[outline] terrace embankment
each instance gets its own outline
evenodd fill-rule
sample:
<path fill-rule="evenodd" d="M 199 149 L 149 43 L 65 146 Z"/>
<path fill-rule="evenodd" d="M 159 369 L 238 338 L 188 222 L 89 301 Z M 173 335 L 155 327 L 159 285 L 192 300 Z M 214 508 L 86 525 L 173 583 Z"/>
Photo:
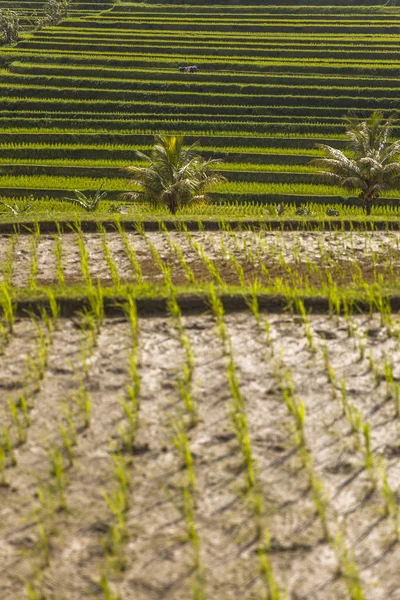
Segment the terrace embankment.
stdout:
<path fill-rule="evenodd" d="M 67 189 L 97 190 L 101 182 L 110 193 L 128 189 L 120 168 L 137 160 L 135 149 L 149 149 L 154 133 L 162 131 L 188 135 L 188 143 L 198 140 L 205 155 L 224 158 L 228 183 L 217 190 L 219 199 L 285 202 L 329 199 L 336 204 L 343 201 L 333 187 L 318 185 L 307 162 L 319 152 L 312 147 L 316 141 L 342 146 L 344 134 L 343 115 L 350 110 L 363 117 L 378 108 L 390 113 L 398 104 L 399 94 L 397 49 L 400 37 L 400 9 L 382 5 L 366 6 L 355 3 L 334 7 L 316 3 L 312 5 L 209 5 L 145 4 L 122 2 L 111 7 L 108 3 L 78 4 L 62 24 L 24 35 L 17 47 L 0 50 L 4 68 L 0 73 L 0 99 L 2 127 L 0 197 L 62 197 Z M 179 73 L 178 66 L 197 64 L 198 73 Z M 400 133 L 396 123 L 394 134 Z"/>

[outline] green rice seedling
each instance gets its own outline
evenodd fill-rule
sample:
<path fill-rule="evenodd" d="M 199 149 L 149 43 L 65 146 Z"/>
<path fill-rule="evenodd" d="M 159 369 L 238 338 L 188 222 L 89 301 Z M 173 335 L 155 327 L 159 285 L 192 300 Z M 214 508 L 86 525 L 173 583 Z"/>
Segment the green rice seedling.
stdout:
<path fill-rule="evenodd" d="M 341 402 L 343 415 L 346 416 L 349 414 L 349 401 L 347 391 L 346 379 L 342 379 L 340 383 L 341 390 L 341 394 L 340 398 Z"/>
<path fill-rule="evenodd" d="M 270 543 L 269 536 L 266 536 L 264 543 L 259 545 L 257 552 L 260 568 L 260 572 L 265 588 L 266 595 L 264 600 L 281 600 L 282 598 L 278 585 L 274 576 L 273 569 L 270 561 L 268 555 L 270 548 Z"/>
<path fill-rule="evenodd" d="M 52 448 L 48 450 L 48 455 L 50 462 L 51 467 L 50 474 L 54 478 L 55 486 L 58 498 L 58 510 L 67 510 L 67 503 L 65 491 L 68 484 L 68 481 L 65 470 L 63 456 L 58 448 Z"/>
<path fill-rule="evenodd" d="M 6 347 L 9 341 L 10 337 L 9 333 L 2 323 L 0 321 L 0 355 L 4 354 L 5 350 Z"/>
<path fill-rule="evenodd" d="M 130 377 L 131 383 L 127 385 L 126 389 L 132 405 L 133 406 L 137 407 L 137 411 L 140 406 L 139 396 L 140 392 L 140 379 L 137 368 L 137 351 L 134 349 L 131 350 L 128 361 L 128 370 Z"/>
<path fill-rule="evenodd" d="M 112 256 L 107 240 L 107 234 L 106 230 L 102 224 L 98 222 L 98 229 L 101 235 L 102 245 L 103 251 L 108 267 L 110 271 L 113 284 L 118 290 L 120 287 L 120 279 L 117 265 L 115 261 Z"/>
<path fill-rule="evenodd" d="M 304 428 L 305 422 L 305 407 L 303 402 L 298 402 L 295 396 L 295 390 L 291 373 L 287 369 L 282 373 L 281 367 L 278 365 L 277 375 L 278 383 L 283 395 L 287 407 L 294 420 L 296 433 L 296 443 L 300 449 L 306 448 L 306 444 Z"/>
<path fill-rule="evenodd" d="M 356 336 L 357 344 L 359 352 L 359 360 L 361 361 L 363 360 L 365 356 L 366 346 L 366 336 L 360 333 L 357 333 Z"/>
<path fill-rule="evenodd" d="M 185 351 L 185 359 L 177 378 L 177 388 L 180 398 L 183 402 L 186 414 L 189 418 L 191 427 L 195 426 L 198 422 L 198 410 L 195 402 L 192 396 L 191 389 L 191 385 L 194 366 L 194 357 L 190 342 L 182 324 L 181 317 L 181 311 L 176 296 L 176 292 L 172 285 L 169 288 L 169 296 L 167 302 L 168 310 L 172 317 L 179 336 L 180 341 Z"/>
<path fill-rule="evenodd" d="M 103 596 L 104 600 L 121 600 L 120 594 L 111 590 L 108 573 L 107 571 L 103 571 L 100 576 L 99 585 L 101 589 Z"/>
<path fill-rule="evenodd" d="M 379 467 L 379 490 L 384 502 L 384 516 L 387 517 L 391 516 L 393 520 L 395 538 L 398 539 L 399 535 L 399 506 L 395 495 L 388 482 L 386 466 L 383 459 Z"/>
<path fill-rule="evenodd" d="M 48 349 L 50 345 L 52 340 L 51 336 L 52 332 L 52 328 L 50 324 L 48 326 L 48 315 L 44 316 L 43 312 L 44 320 L 48 332 L 47 337 L 40 325 L 38 320 L 35 317 L 31 318 L 37 332 L 38 337 L 37 352 L 37 360 L 39 368 L 40 368 L 41 378 L 43 378 L 45 369 L 47 365 L 48 359 Z"/>
<path fill-rule="evenodd" d="M 186 228 L 186 238 L 189 243 L 191 248 L 198 256 L 202 262 L 205 266 L 213 282 L 218 285 L 225 286 L 223 281 L 219 270 L 214 260 L 208 257 L 202 245 L 197 243 L 193 238 Z"/>
<path fill-rule="evenodd" d="M 79 387 L 77 391 L 72 395 L 72 399 L 74 403 L 75 403 L 82 418 L 83 423 L 83 427 L 86 429 L 90 427 L 90 423 L 92 406 L 92 401 L 90 393 L 86 388 L 83 379 L 81 379 Z"/>
<path fill-rule="evenodd" d="M 187 261 L 181 248 L 175 241 L 171 239 L 168 234 L 166 238 L 171 249 L 177 257 L 180 265 L 184 272 L 187 281 L 192 284 L 195 284 L 195 275 L 192 269 Z"/>
<path fill-rule="evenodd" d="M 246 304 L 250 309 L 256 320 L 258 326 L 261 327 L 261 322 L 259 306 L 258 296 L 261 286 L 258 280 L 256 279 L 247 287 L 249 294 L 245 298 Z"/>
<path fill-rule="evenodd" d="M 365 597 L 362 588 L 357 566 L 352 555 L 345 545 L 343 535 L 338 531 L 333 542 L 334 550 L 340 566 L 340 571 L 346 585 L 350 600 L 364 600 Z"/>
<path fill-rule="evenodd" d="M 130 294 L 127 299 L 128 301 L 125 306 L 125 310 L 130 322 L 132 334 L 132 346 L 128 361 L 128 371 L 130 378 L 130 382 L 126 387 L 127 397 L 120 400 L 126 421 L 126 423 L 123 427 L 119 427 L 119 433 L 125 450 L 132 452 L 134 447 L 134 443 L 139 425 L 139 416 L 140 402 L 139 398 L 140 390 L 140 379 L 137 368 L 138 332 L 138 322 L 136 304 L 135 300 Z"/>
<path fill-rule="evenodd" d="M 62 438 L 65 451 L 68 458 L 69 464 L 71 466 L 73 465 L 75 457 L 74 447 L 76 444 L 76 430 L 74 425 L 72 432 L 70 426 L 66 427 L 62 424 L 59 424 L 59 430 Z"/>
<path fill-rule="evenodd" d="M 171 275 L 171 265 L 165 262 L 161 256 L 157 249 L 148 236 L 143 232 L 143 237 L 148 245 L 149 247 L 152 258 L 156 266 L 164 276 L 165 283 L 170 287 L 172 286 Z"/>
<path fill-rule="evenodd" d="M 193 599 L 200 600 L 205 600 L 204 587 L 205 583 L 204 570 L 201 563 L 200 548 L 200 539 L 198 533 L 196 524 L 195 503 L 195 497 L 196 487 L 194 462 L 187 433 L 185 421 L 182 414 L 172 422 L 173 439 L 173 443 L 184 466 L 184 474 L 181 488 L 182 494 L 182 509 L 186 524 L 187 536 L 187 540 L 191 546 L 193 554 L 193 565 L 194 575 L 191 584 Z"/>
<path fill-rule="evenodd" d="M 334 395 L 336 395 L 336 374 L 330 362 L 329 352 L 327 344 L 325 343 L 323 347 L 323 355 L 324 365 L 327 373 L 328 379 L 332 386 L 333 392 L 334 390 Z"/>
<path fill-rule="evenodd" d="M 113 474 L 118 484 L 120 490 L 125 494 L 126 498 L 126 505 L 129 509 L 129 490 L 131 482 L 131 478 L 129 470 L 130 462 L 125 459 L 122 455 L 115 454 L 112 458 L 113 458 Z"/>
<path fill-rule="evenodd" d="M 271 330 L 271 326 L 268 320 L 266 320 L 264 324 L 264 328 L 266 336 L 266 342 L 267 346 L 270 350 L 271 356 L 272 358 L 274 355 L 274 348 Z"/>
<path fill-rule="evenodd" d="M 23 417 L 21 417 L 20 411 L 18 405 L 14 401 L 10 400 L 8 403 L 11 415 L 11 419 L 13 426 L 17 429 L 18 443 L 23 445 L 26 441 L 27 437 L 25 421 Z"/>
<path fill-rule="evenodd" d="M 54 327 L 57 328 L 61 310 L 53 290 L 48 288 L 46 290 L 46 296 L 49 304 L 52 321 Z M 44 312 L 47 314 L 47 311 Z"/>
<path fill-rule="evenodd" d="M 362 419 L 362 415 L 359 409 L 352 403 L 348 403 L 348 408 L 346 416 L 350 425 L 351 431 L 357 435 L 362 432 L 362 427 L 363 423 Z"/>
<path fill-rule="evenodd" d="M 17 404 L 26 428 L 29 428 L 31 424 L 30 414 L 29 413 L 29 409 L 26 397 L 25 392 L 21 392 L 18 397 Z"/>
<path fill-rule="evenodd" d="M 384 364 L 384 373 L 386 384 L 386 399 L 393 399 L 394 404 L 395 412 L 394 414 L 396 418 L 399 417 L 400 411 L 400 385 L 395 381 L 393 373 L 393 365 L 390 359 L 387 359 Z"/>
<path fill-rule="evenodd" d="M 374 456 L 372 451 L 371 444 L 370 424 L 367 422 L 362 424 L 362 430 L 364 441 L 365 466 L 366 470 L 373 476 L 374 465 L 375 466 Z"/>
<path fill-rule="evenodd" d="M 191 584 L 193 600 L 205 600 L 204 582 L 204 570 L 202 567 L 200 553 L 200 538 L 197 529 L 195 519 L 195 509 L 193 496 L 190 489 L 184 486 L 183 491 L 183 507 L 188 534 L 188 540 L 190 543 L 193 551 L 194 569 L 195 574 Z"/>
<path fill-rule="evenodd" d="M 227 350 L 227 333 L 225 324 L 224 319 L 224 310 L 223 303 L 217 295 L 214 285 L 211 284 L 209 287 L 209 291 L 208 295 L 209 301 L 214 317 L 216 321 L 217 329 L 217 334 L 223 344 L 223 348 L 225 355 Z"/>
<path fill-rule="evenodd" d="M 38 520 L 37 523 L 37 536 L 38 534 L 37 550 L 40 554 L 42 561 L 43 568 L 49 566 L 50 562 L 51 544 L 49 532 L 44 523 Z"/>
<path fill-rule="evenodd" d="M 29 354 L 25 359 L 25 383 L 26 387 L 31 386 L 31 393 L 33 394 L 39 392 L 41 388 L 41 379 L 40 372 L 36 363 L 37 362 Z"/>
<path fill-rule="evenodd" d="M 96 334 L 100 333 L 100 329 L 103 323 L 104 319 L 104 293 L 99 280 L 97 287 L 89 288 L 88 299 L 89 303 L 91 312 L 94 317 L 95 322 L 96 326 Z"/>
<path fill-rule="evenodd" d="M 186 427 L 183 419 L 182 418 L 173 423 L 173 433 L 174 431 L 173 442 L 174 446 L 177 450 L 180 457 L 185 467 L 185 472 L 187 477 L 187 481 L 184 485 L 185 489 L 188 489 L 190 493 L 194 493 L 196 488 L 195 482 L 194 463 L 192 453 L 191 453 L 189 440 L 187 434 Z"/>
<path fill-rule="evenodd" d="M 10 437 L 9 431 L 5 426 L 2 430 L 0 440 L 0 448 L 4 448 L 5 456 L 10 458 L 11 466 L 16 466 L 17 460 L 12 443 Z"/>
<path fill-rule="evenodd" d="M 12 299 L 11 288 L 4 283 L 0 285 L 0 306 L 2 310 L 5 323 L 9 333 L 13 332 L 15 321 L 15 304 Z"/>
<path fill-rule="evenodd" d="M 80 255 L 80 266 L 82 275 L 85 282 L 89 290 L 93 290 L 93 282 L 92 277 L 90 272 L 89 261 L 89 257 L 84 238 L 82 230 L 76 231 L 76 237 L 78 244 Z"/>
<path fill-rule="evenodd" d="M 117 523 L 112 526 L 110 532 L 111 533 L 110 542 L 108 549 L 112 556 L 119 556 L 120 546 L 127 538 L 126 520 L 125 515 L 128 509 L 127 498 L 123 490 L 119 488 L 109 494 L 103 493 L 104 498 L 111 511 L 117 520 Z"/>
<path fill-rule="evenodd" d="M 135 398 L 131 398 L 128 400 L 124 398 L 120 400 L 120 401 L 126 421 L 123 427 L 121 425 L 118 429 L 122 441 L 123 449 L 126 451 L 133 452 L 134 443 L 139 425 L 138 407 L 135 402 Z M 129 391 L 133 390 L 130 386 Z"/>
<path fill-rule="evenodd" d="M 322 527 L 324 539 L 330 543 L 332 539 L 332 535 L 329 527 L 328 520 L 329 499 L 321 479 L 316 474 L 312 463 L 312 459 L 308 451 L 303 449 L 302 454 L 303 464 L 307 470 L 310 485 L 312 492 L 313 501 Z"/>
<path fill-rule="evenodd" d="M 106 550 L 109 556 L 110 563 L 114 570 L 120 571 L 126 568 L 126 563 L 123 552 L 123 546 L 128 536 L 125 515 L 129 507 L 129 499 L 131 479 L 129 469 L 130 463 L 121 455 L 113 455 L 113 474 L 117 484 L 117 488 L 110 494 L 103 493 L 103 496 L 116 519 L 109 529 L 107 540 Z"/>
<path fill-rule="evenodd" d="M 300 314 L 303 322 L 305 334 L 308 342 L 309 348 L 311 352 L 315 352 L 315 350 L 313 338 L 313 334 L 309 317 L 308 316 L 302 299 L 296 296 L 295 299 L 295 305 L 296 309 Z"/>
<path fill-rule="evenodd" d="M 38 246 L 38 236 L 32 235 L 30 239 L 31 243 L 30 252 L 31 257 L 30 261 L 29 282 L 29 288 L 33 291 L 37 289 L 38 262 L 37 254 Z"/>
<path fill-rule="evenodd" d="M 246 479 L 247 491 L 254 489 L 256 481 L 255 467 L 255 463 L 253 458 L 247 418 L 245 411 L 245 402 L 241 392 L 236 372 L 235 364 L 233 360 L 232 350 L 230 347 L 230 353 L 228 358 L 227 371 L 227 376 L 230 388 L 232 398 L 231 415 L 232 424 L 240 447 L 246 469 Z"/>
<path fill-rule="evenodd" d="M 25 581 L 24 584 L 28 597 L 29 600 L 47 600 L 39 586 L 38 585 L 35 581 Z"/>
<path fill-rule="evenodd" d="M 138 284 L 143 284 L 143 275 L 140 263 L 137 258 L 137 256 L 134 248 L 129 242 L 128 238 L 127 233 L 121 225 L 120 221 L 116 221 L 115 223 L 118 231 L 121 237 L 124 247 L 126 253 L 132 267 L 136 280 Z"/>
<path fill-rule="evenodd" d="M 240 286 L 245 287 L 246 285 L 245 277 L 244 272 L 243 266 L 239 263 L 234 254 L 230 254 L 232 255 L 229 255 L 229 262 L 232 266 L 238 278 Z"/>
<path fill-rule="evenodd" d="M 5 251 L 4 259 L 1 263 L 1 270 L 3 277 L 3 282 L 6 287 L 11 287 L 13 274 L 14 268 L 13 270 L 14 253 L 18 238 L 18 235 L 12 235 Z"/>
<path fill-rule="evenodd" d="M 6 453 L 4 448 L 1 444 L 0 449 L 0 487 L 7 487 L 8 483 L 6 475 Z"/>
<path fill-rule="evenodd" d="M 42 522 L 46 522 L 48 531 L 50 536 L 54 533 L 55 529 L 54 522 L 54 516 L 56 511 L 56 507 L 53 496 L 51 488 L 49 485 L 41 485 L 37 488 L 36 493 L 39 503 L 39 507 L 37 511 L 37 520 Z"/>
<path fill-rule="evenodd" d="M 58 235 L 54 236 L 54 240 L 53 251 L 55 259 L 58 284 L 62 290 L 65 288 L 64 262 L 63 255 L 63 246 L 62 235 Z"/>
<path fill-rule="evenodd" d="M 53 331 L 54 327 L 53 320 L 47 311 L 46 308 L 42 307 L 40 311 L 41 319 L 43 322 L 46 328 L 46 339 L 48 344 L 51 345 L 53 341 Z"/>

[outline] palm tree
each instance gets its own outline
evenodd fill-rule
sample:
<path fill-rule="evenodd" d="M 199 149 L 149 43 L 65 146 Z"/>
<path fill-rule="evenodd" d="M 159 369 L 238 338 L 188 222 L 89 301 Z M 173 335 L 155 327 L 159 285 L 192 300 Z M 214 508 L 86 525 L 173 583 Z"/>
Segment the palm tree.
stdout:
<path fill-rule="evenodd" d="M 347 117 L 347 129 L 346 133 L 348 140 L 347 150 L 351 153 L 349 158 L 341 151 L 325 144 L 317 144 L 316 148 L 325 151 L 325 157 L 312 160 L 311 164 L 320 168 L 316 175 L 322 178 L 328 183 L 354 190 L 360 190 L 359 197 L 363 202 L 366 214 L 370 215 L 373 201 L 379 197 L 382 191 L 395 187 L 399 180 L 400 174 L 400 163 L 398 159 L 400 150 L 400 140 L 393 143 L 389 141 L 392 130 L 394 115 L 385 120 L 381 111 L 374 111 L 367 120 L 360 121 L 353 117 Z"/>
<path fill-rule="evenodd" d="M 222 162 L 214 159 L 206 160 L 195 152 L 195 146 L 184 147 L 184 136 L 168 135 L 156 135 L 154 145 L 149 156 L 141 152 L 137 152 L 137 156 L 150 164 L 146 167 L 132 166 L 124 168 L 132 177 L 129 183 L 139 186 L 139 190 L 125 195 L 132 200 L 149 203 L 154 207 L 166 207 L 174 215 L 179 208 L 195 203 L 205 202 L 209 200 L 207 193 L 213 185 L 226 181 L 224 177 L 212 170 Z"/>

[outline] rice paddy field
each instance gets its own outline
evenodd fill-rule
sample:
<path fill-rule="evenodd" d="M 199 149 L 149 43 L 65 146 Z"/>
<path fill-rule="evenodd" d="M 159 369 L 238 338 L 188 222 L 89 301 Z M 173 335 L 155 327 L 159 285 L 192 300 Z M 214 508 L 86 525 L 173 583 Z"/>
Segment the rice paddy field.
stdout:
<path fill-rule="evenodd" d="M 148 150 L 157 131 L 186 134 L 188 142 L 198 141 L 203 156 L 224 159 L 222 170 L 229 181 L 214 192 L 214 201 L 243 201 L 302 203 L 312 201 L 349 204 L 348 192 L 318 183 L 308 162 L 319 153 L 314 148 L 316 141 L 344 147 L 344 115 L 353 110 L 360 118 L 379 108 L 388 114 L 398 106 L 400 63 L 398 56 L 400 14 L 396 6 L 339 2 L 334 6 L 317 3 L 306 4 L 238 3 L 205 4 L 106 2 L 72 2 L 68 19 L 57 26 L 22 33 L 20 44 L 0 51 L 0 195 L 4 198 L 60 198 L 68 189 L 93 190 L 103 181 L 112 199 L 130 188 L 121 167 L 137 162 L 135 150 Z M 0 7 L 14 6 L 25 16 L 44 5 L 37 1 L 1 1 Z M 196 64 L 198 73 L 179 73 L 179 67 Z M 397 199 L 400 191 L 394 190 L 391 197 Z"/>
<path fill-rule="evenodd" d="M 398 190 L 389 193 L 367 218 L 346 193 L 316 182 L 309 161 L 317 155 L 316 141 L 344 147 L 343 115 L 353 108 L 362 117 L 378 107 L 388 113 L 397 106 L 400 10 L 397 6 L 342 3 L 216 4 L 73 2 L 68 18 L 57 26 L 28 32 L 28 15 L 44 8 L 38 1 L 0 2 L 0 6 L 19 10 L 26 28 L 17 47 L 0 47 L 0 352 L 0 600 L 400 600 L 400 276 L 400 240 Z M 213 191 L 213 203 L 180 210 L 176 216 L 120 200 L 129 187 L 121 167 L 137 163 L 136 150 L 150 150 L 155 132 L 184 133 L 208 157 L 224 158 L 221 169 L 228 180 Z M 60 200 L 77 189 L 93 194 L 102 184 L 109 195 L 93 215 Z M 198 73 L 179 73 L 178 66 L 197 64 Z"/>

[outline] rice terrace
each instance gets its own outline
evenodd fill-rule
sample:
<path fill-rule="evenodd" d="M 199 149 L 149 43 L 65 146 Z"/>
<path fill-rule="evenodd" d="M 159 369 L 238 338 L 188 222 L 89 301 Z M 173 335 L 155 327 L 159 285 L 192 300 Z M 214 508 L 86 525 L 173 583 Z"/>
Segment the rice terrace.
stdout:
<path fill-rule="evenodd" d="M 126 2 L 122 0 L 0 0 L 0 600 L 400 600 L 400 8 L 395 0 L 218 0 Z"/>

